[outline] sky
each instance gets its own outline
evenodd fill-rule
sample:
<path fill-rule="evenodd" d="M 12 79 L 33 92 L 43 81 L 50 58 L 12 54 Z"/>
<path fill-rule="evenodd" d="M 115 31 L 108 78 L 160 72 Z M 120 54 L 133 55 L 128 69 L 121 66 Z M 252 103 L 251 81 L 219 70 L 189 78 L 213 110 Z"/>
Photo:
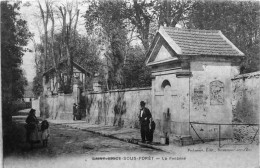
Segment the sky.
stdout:
<path fill-rule="evenodd" d="M 34 53 L 25 52 L 23 58 L 22 70 L 23 69 L 24 69 L 25 75 L 28 81 L 28 82 L 32 82 L 34 77 L 35 77 L 36 73 L 35 74 L 34 57 Z M 33 33 L 37 35 L 38 34 L 37 30 L 38 31 L 36 27 L 32 21 L 34 18 L 33 14 L 36 12 L 36 7 L 35 9 L 32 7 L 24 7 L 22 3 L 20 11 L 21 15 L 22 18 L 27 21 L 27 23 L 29 30 Z M 29 41 L 27 48 L 32 49 L 30 50 L 34 50 L 32 41 Z"/>
<path fill-rule="evenodd" d="M 42 26 L 42 22 L 36 15 L 40 15 L 40 11 L 38 7 L 37 2 L 36 0 L 22 0 L 20 11 L 22 19 L 26 20 L 30 32 L 34 34 L 34 38 L 36 42 L 40 42 L 40 33 L 39 28 L 42 29 L 43 25 Z M 24 71 L 26 77 L 28 81 L 28 82 L 32 82 L 34 77 L 36 76 L 36 72 L 34 60 L 34 52 L 25 52 L 23 58 L 23 62 L 22 66 L 21 66 Z M 85 33 L 84 23 L 84 19 L 81 17 L 79 17 L 78 25 L 78 29 L 80 33 Z M 32 43 L 31 39 L 26 47 L 30 49 L 34 51 L 33 41 Z M 82 5 L 80 6 L 79 7 L 80 11 L 80 15 L 82 15 L 86 9 L 86 6 Z M 56 1 L 57 6 L 58 5 L 66 1 L 58 0 L 60 1 Z M 25 5 L 28 1 L 31 5 L 29 6 Z"/>

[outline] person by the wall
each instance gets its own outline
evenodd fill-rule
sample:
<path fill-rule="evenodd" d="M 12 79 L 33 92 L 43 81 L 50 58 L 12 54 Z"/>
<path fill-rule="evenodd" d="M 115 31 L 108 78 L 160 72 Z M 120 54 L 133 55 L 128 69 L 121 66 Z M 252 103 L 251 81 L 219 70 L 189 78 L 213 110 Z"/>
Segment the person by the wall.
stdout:
<path fill-rule="evenodd" d="M 149 127 L 150 119 L 152 116 L 149 109 L 145 107 L 145 102 L 143 101 L 140 102 L 141 110 L 140 108 L 139 118 L 141 129 L 141 134 L 142 142 L 144 143 L 145 141 L 149 141 Z"/>
<path fill-rule="evenodd" d="M 77 120 L 77 106 L 75 102 L 73 105 L 73 120 Z"/>

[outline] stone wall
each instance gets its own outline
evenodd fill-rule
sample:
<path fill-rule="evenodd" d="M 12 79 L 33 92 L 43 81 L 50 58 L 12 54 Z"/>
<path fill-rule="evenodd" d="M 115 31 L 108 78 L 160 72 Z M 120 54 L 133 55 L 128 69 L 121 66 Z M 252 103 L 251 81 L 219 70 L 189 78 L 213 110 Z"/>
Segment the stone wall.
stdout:
<path fill-rule="evenodd" d="M 124 127 L 138 128 L 139 126 L 138 116 L 140 107 L 140 101 L 145 101 L 148 108 L 152 110 L 151 107 L 151 88 L 131 88 L 133 89 L 117 90 L 106 92 L 100 92 L 84 93 L 85 98 L 86 110 L 86 119 L 89 123 L 105 125 L 110 125 Z"/>
<path fill-rule="evenodd" d="M 258 145 L 259 141 L 259 132 L 256 131 L 260 128 L 257 126 L 240 125 L 235 125 L 237 126 L 233 126 L 234 138 L 237 142 L 241 142 L 246 143 L 256 142 Z"/>
<path fill-rule="evenodd" d="M 232 87 L 233 93 L 232 102 L 233 122 L 252 123 L 250 124 L 254 123 L 258 124 L 259 122 L 260 102 L 260 71 L 257 72 L 240 75 L 232 79 Z"/>
<path fill-rule="evenodd" d="M 61 119 L 66 120 L 72 120 L 73 118 L 73 104 L 75 101 L 75 99 L 73 95 L 71 94 L 60 94 L 62 95 L 48 96 L 41 96 L 39 101 L 40 107 L 41 116 L 45 118 L 53 119 L 57 119 L 57 120 Z"/>
<path fill-rule="evenodd" d="M 234 69 L 237 68 L 232 66 L 230 62 L 216 62 L 204 61 L 199 61 L 191 62 L 191 66 L 192 76 L 190 80 L 190 119 L 191 122 L 208 123 L 214 123 L 217 125 L 196 124 L 194 127 L 197 132 L 202 138 L 209 139 L 214 139 L 218 138 L 218 134 L 219 130 L 217 124 L 232 124 L 232 105 L 231 107 L 232 95 L 231 78 L 239 72 L 234 73 Z M 231 138 L 233 134 L 231 128 L 223 125 L 221 128 L 221 137 L 226 138 Z M 191 130 L 192 137 L 197 137 L 195 132 Z"/>
<path fill-rule="evenodd" d="M 140 106 L 139 105 L 141 100 L 145 101 L 153 116 L 156 122 L 156 127 L 157 131 L 162 131 L 164 127 L 163 117 L 167 110 L 164 106 L 169 106 L 170 112 L 170 133 L 178 133 L 177 129 L 184 130 L 183 128 L 189 127 L 189 122 L 187 117 L 189 117 L 189 108 L 184 103 L 192 102 L 190 120 L 195 122 L 224 123 L 228 123 L 232 121 L 235 123 L 259 123 L 259 112 L 260 100 L 259 96 L 260 88 L 260 72 L 251 73 L 237 76 L 228 82 L 220 77 L 223 72 L 219 75 L 215 73 L 215 77 L 212 77 L 212 80 L 223 81 L 224 84 L 231 83 L 230 91 L 230 95 L 224 94 L 223 103 L 232 105 L 232 114 L 226 113 L 225 110 L 219 109 L 218 105 L 211 106 L 211 96 L 207 95 L 202 111 L 198 112 L 196 104 L 194 101 L 194 93 L 200 94 L 200 88 L 196 89 L 196 80 L 192 81 L 190 88 L 190 94 L 184 91 L 190 81 L 186 78 L 176 80 L 175 75 L 163 76 L 158 77 L 158 85 L 153 92 L 150 88 L 136 88 L 121 90 L 115 90 L 107 92 L 86 92 L 82 94 L 86 107 L 86 121 L 94 124 L 109 125 L 137 128 L 139 127 L 138 116 Z M 41 97 L 40 100 L 34 100 L 32 105 L 36 110 L 40 108 L 42 112 L 47 118 L 56 119 L 72 119 L 72 106 L 75 101 L 75 96 L 71 95 L 57 95 L 55 96 Z M 221 129 L 223 137 L 229 137 L 228 134 L 233 131 L 234 138 L 240 137 L 236 136 L 241 134 L 240 139 L 248 136 L 244 132 L 250 132 L 250 138 L 257 127 L 252 127 L 234 126 L 234 128 L 222 126 Z M 203 137 L 214 138 L 218 137 L 218 125 L 202 127 L 198 125 L 193 126 L 198 131 L 200 135 L 205 132 Z M 163 96 L 167 96 L 164 90 L 160 90 L 161 85 L 167 78 L 172 86 L 180 85 L 181 90 L 176 90 L 176 86 L 172 88 L 170 93 L 171 101 L 164 101 Z M 200 75 L 194 73 L 192 77 L 197 79 L 205 85 L 206 83 L 205 93 L 210 93 L 210 83 L 208 78 L 204 80 Z M 227 97 L 230 97 L 232 101 L 227 101 Z M 178 115 L 177 112 L 181 112 L 182 115 Z M 191 95 L 190 101 L 187 96 Z M 182 130 L 178 132 L 185 134 Z M 248 128 L 251 131 L 244 131 Z M 225 90 L 229 87 L 225 85 Z M 228 110 L 230 107 L 224 107 Z M 227 120 L 222 120 L 224 118 Z M 193 131 L 190 127 L 192 133 Z"/>
<path fill-rule="evenodd" d="M 232 79 L 232 86 L 233 94 L 232 101 L 233 123 L 255 124 L 259 124 L 260 101 L 260 71 L 257 72 L 251 73 L 250 73 L 237 76 L 236 77 Z M 260 127 L 258 126 L 237 125 L 239 126 L 234 126 L 233 133 L 234 131 L 234 137 L 237 141 L 242 142 L 249 142 L 251 143 L 254 137 L 255 136 L 255 142 L 259 143 L 259 131 L 257 135 L 255 135 Z"/>

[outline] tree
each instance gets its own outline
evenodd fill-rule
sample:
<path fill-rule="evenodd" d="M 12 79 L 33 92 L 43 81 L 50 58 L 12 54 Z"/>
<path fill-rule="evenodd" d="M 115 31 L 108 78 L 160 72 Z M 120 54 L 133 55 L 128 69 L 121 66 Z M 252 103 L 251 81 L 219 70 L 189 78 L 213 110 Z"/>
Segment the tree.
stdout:
<path fill-rule="evenodd" d="M 106 77 L 107 89 L 115 87 L 117 85 L 122 85 L 123 80 L 122 75 L 122 68 L 124 65 L 125 55 L 127 48 L 127 26 L 125 22 L 125 12 L 126 4 L 122 1 L 101 1 L 97 3 L 96 1 L 92 1 L 89 7 L 89 9 L 84 16 L 86 21 L 86 28 L 89 33 L 95 33 L 102 37 L 100 38 L 101 42 L 101 45 L 105 45 L 106 51 L 104 54 L 105 57 L 103 62 L 106 68 L 105 70 L 108 71 L 108 75 Z"/>
<path fill-rule="evenodd" d="M 166 26 L 170 26 L 175 27 L 178 22 L 186 20 L 189 10 L 190 12 L 192 2 L 190 0 L 186 1 L 182 0 L 162 0 L 160 1 L 156 0 L 142 1 L 134 0 L 131 2 L 126 2 L 127 4 L 126 13 L 126 17 L 134 27 L 137 31 L 138 37 L 141 41 L 146 51 L 149 46 L 150 39 L 152 39 L 154 34 L 155 29 L 157 30 L 160 25 Z"/>
<path fill-rule="evenodd" d="M 145 51 L 147 51 L 154 32 L 158 29 L 159 25 L 175 26 L 180 21 L 185 20 L 191 5 L 191 1 L 172 1 L 168 0 L 160 1 L 155 0 L 143 1 L 134 0 L 130 1 L 110 1 L 112 0 L 98 1 L 93 0 L 89 2 L 89 8 L 84 16 L 87 31 L 91 34 L 96 33 L 98 38 L 100 37 L 101 41 L 105 43 L 107 52 L 104 54 L 106 58 L 104 62 L 106 64 L 105 71 L 108 71 L 108 75 L 106 76 L 109 87 L 112 88 L 116 85 L 123 85 L 127 79 L 124 73 L 129 73 L 126 69 L 136 70 L 126 66 L 126 62 L 130 60 L 129 55 L 132 60 L 131 53 L 127 53 L 132 49 L 131 44 L 134 38 L 135 34 L 141 42 Z M 141 61 L 143 67 L 145 59 L 141 59 L 136 62 Z M 143 56 L 139 55 L 142 58 L 144 58 L 144 51 Z M 132 58 L 135 60 L 138 58 Z"/>
<path fill-rule="evenodd" d="M 73 52 L 74 56 L 74 61 L 83 67 L 91 74 L 95 74 L 98 70 L 101 63 L 99 57 L 98 58 L 99 52 L 99 51 L 97 47 L 95 39 L 91 39 L 88 37 L 78 34 L 77 33 L 74 44 L 75 47 Z M 33 82 L 33 88 L 34 94 L 39 96 L 43 90 L 42 81 L 42 76 L 43 72 L 41 72 L 41 70 L 44 64 L 42 60 L 38 58 L 44 57 L 44 44 L 40 43 L 35 45 L 35 48 L 37 51 L 35 55 L 36 71 L 37 72 Z M 52 52 L 49 50 L 52 50 L 52 44 L 54 49 L 53 51 L 56 56 L 58 55 L 58 58 L 60 63 L 64 62 L 64 60 L 67 66 L 66 57 L 60 57 L 61 53 L 61 47 L 60 49 L 62 37 L 61 33 L 56 33 L 58 34 L 54 34 L 54 40 L 53 45 L 49 36 L 48 42 L 49 40 L 49 42 L 47 46 L 47 52 Z M 67 68 L 64 68 L 61 63 L 60 65 L 58 67 L 58 71 L 56 71 L 56 75 L 63 73 L 63 74 L 67 72 Z M 49 66 L 49 68 L 55 67 L 55 65 L 53 65 L 53 60 L 48 59 L 47 62 Z M 63 84 L 60 82 L 64 82 L 64 76 L 60 76 L 60 79 L 59 84 Z M 56 82 L 53 87 L 57 87 L 57 83 Z M 61 86 L 60 91 L 62 88 Z"/>
<path fill-rule="evenodd" d="M 231 41 L 246 55 L 246 59 L 242 62 L 241 67 L 242 73 L 251 72 L 255 71 L 260 69 L 260 59 L 259 42 L 260 38 L 259 34 L 260 30 L 259 12 L 260 8 L 259 2 L 253 2 L 249 1 L 241 2 L 230 1 L 222 2 L 212 2 L 210 1 L 202 2 L 199 1 L 194 3 L 191 11 L 189 16 L 189 20 L 188 27 L 191 28 L 211 30 L 221 30 L 226 37 Z"/>
<path fill-rule="evenodd" d="M 8 138 L 8 133 L 10 133 L 12 119 L 11 115 L 16 109 L 12 104 L 12 102 L 23 98 L 24 93 L 24 89 L 27 84 L 27 81 L 25 77 L 21 68 L 22 58 L 24 54 L 28 49 L 23 47 L 27 45 L 29 37 L 32 36 L 27 27 L 26 21 L 20 18 L 20 14 L 19 11 L 20 7 L 20 3 L 15 3 L 11 4 L 6 1 L 0 1 L 1 7 L 1 73 L 2 89 L 2 109 L 3 133 L 4 152 L 10 144 Z"/>
<path fill-rule="evenodd" d="M 41 94 L 43 90 L 42 81 L 42 75 L 37 74 L 34 78 L 33 81 L 33 92 L 36 97 L 39 97 Z"/>
<path fill-rule="evenodd" d="M 44 53 L 40 54 L 41 58 L 43 58 L 44 68 L 44 72 L 50 68 L 54 68 L 56 72 L 57 82 L 60 86 L 59 90 L 64 91 L 62 92 L 68 93 L 72 92 L 72 88 L 73 70 L 72 66 L 73 58 L 75 54 L 77 30 L 77 26 L 79 14 L 78 3 L 70 2 L 66 2 L 65 4 L 61 4 L 57 5 L 54 1 L 46 0 L 42 6 L 39 0 L 38 4 L 40 11 L 40 17 L 43 23 L 44 32 L 42 40 Z M 60 63 L 66 59 L 66 68 L 63 68 L 63 72 L 67 74 L 67 78 L 66 83 L 62 78 Z M 50 20 L 51 22 L 50 31 L 48 28 L 48 24 Z M 59 20 L 60 25 L 56 24 L 55 20 Z M 61 31 L 54 31 L 57 26 L 61 29 L 56 29 Z"/>
<path fill-rule="evenodd" d="M 67 79 L 65 84 L 64 80 L 60 80 L 61 87 L 63 87 L 64 92 L 68 92 L 66 93 L 72 92 L 72 88 L 73 70 L 72 64 L 75 52 L 76 32 L 76 28 L 77 28 L 79 13 L 78 4 L 77 0 L 75 4 L 73 2 L 67 2 L 65 5 L 59 6 L 58 10 L 59 10 L 60 17 L 62 20 L 61 28 L 62 26 L 61 33 L 60 58 L 64 56 L 66 57 L 67 63 L 66 69 Z M 56 71 L 59 76 L 58 80 L 59 79 L 61 79 L 61 74 L 59 71 L 59 61 L 56 65 Z M 54 24 L 54 17 L 52 17 L 52 21 Z"/>
<path fill-rule="evenodd" d="M 133 2 L 129 2 L 128 7 L 126 10 L 126 18 L 129 19 L 131 24 L 137 29 L 138 37 L 141 41 L 146 51 L 148 49 L 149 45 L 149 36 L 151 35 L 150 32 L 150 25 L 156 17 L 156 12 L 154 9 L 156 1 L 153 0 L 149 1 L 141 1 L 133 0 Z"/>
<path fill-rule="evenodd" d="M 144 49 L 140 46 L 136 45 L 138 46 L 131 47 L 129 50 L 127 58 L 126 63 L 123 69 L 124 79 L 124 86 L 125 88 L 140 87 L 146 87 L 151 86 L 151 78 L 150 80 L 151 75 L 150 68 L 145 65 L 145 53 Z"/>
<path fill-rule="evenodd" d="M 33 80 L 33 92 L 36 97 L 40 96 L 43 90 L 43 88 L 42 84 L 43 80 L 42 78 L 45 71 L 45 66 L 46 64 L 46 68 L 50 68 L 52 65 L 51 57 L 45 57 L 45 53 L 47 52 L 48 54 L 49 50 L 48 44 L 47 42 L 47 47 L 45 51 L 44 35 L 40 37 L 42 43 L 39 43 L 39 44 L 35 42 L 34 38 L 31 38 L 32 43 L 33 41 L 34 49 L 34 60 L 36 72 L 36 75 Z M 46 40 L 49 41 L 49 39 Z"/>
<path fill-rule="evenodd" d="M 93 74 L 98 71 L 100 66 L 101 66 L 101 62 L 99 57 L 99 51 L 95 41 L 95 39 L 91 39 L 88 37 L 80 35 L 78 35 L 75 40 L 75 47 L 74 56 L 75 54 L 74 61 L 76 62 L 83 67 L 89 72 L 92 74 Z"/>
<path fill-rule="evenodd" d="M 161 1 L 157 1 L 157 2 L 154 8 L 157 13 L 158 20 L 158 24 L 160 25 L 169 27 L 169 26 L 173 27 L 177 26 L 175 25 L 181 22 L 179 21 L 186 21 L 190 10 L 191 10 L 192 5 L 192 1 L 190 0 L 163 0 Z"/>
<path fill-rule="evenodd" d="M 2 1 L 1 4 L 1 66 L 2 88 L 2 93 L 3 97 L 2 101 L 5 102 L 18 99 L 23 97 L 24 87 L 27 83 L 27 82 L 21 69 L 22 57 L 28 49 L 23 47 L 27 45 L 29 38 L 33 35 L 29 31 L 27 27 L 27 22 L 20 18 L 20 14 L 19 11 L 20 7 L 20 3 L 15 3 L 12 5 L 5 1 Z M 5 103 L 2 104 L 5 105 Z"/>
<path fill-rule="evenodd" d="M 40 9 L 41 17 L 43 22 L 44 32 L 44 61 L 45 59 L 44 64 L 44 71 L 48 70 L 47 69 L 47 65 L 46 61 L 48 56 L 47 52 L 48 36 L 48 26 L 50 15 L 50 11 L 51 5 L 50 5 L 51 3 L 47 0 L 45 0 L 45 3 L 46 11 L 44 11 L 41 4 L 39 0 L 38 0 L 38 4 Z"/>

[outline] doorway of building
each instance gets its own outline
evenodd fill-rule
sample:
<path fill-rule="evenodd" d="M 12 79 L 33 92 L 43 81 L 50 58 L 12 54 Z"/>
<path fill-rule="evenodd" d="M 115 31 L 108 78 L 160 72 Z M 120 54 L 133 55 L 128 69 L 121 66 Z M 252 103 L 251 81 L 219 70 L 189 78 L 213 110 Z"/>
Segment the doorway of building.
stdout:
<path fill-rule="evenodd" d="M 171 115 L 173 100 L 171 93 L 172 92 L 172 88 L 170 82 L 168 80 L 164 80 L 161 87 L 162 87 L 163 93 L 163 114 L 162 118 L 163 124 L 162 123 L 163 128 L 163 132 L 169 134 L 171 133 Z"/>

